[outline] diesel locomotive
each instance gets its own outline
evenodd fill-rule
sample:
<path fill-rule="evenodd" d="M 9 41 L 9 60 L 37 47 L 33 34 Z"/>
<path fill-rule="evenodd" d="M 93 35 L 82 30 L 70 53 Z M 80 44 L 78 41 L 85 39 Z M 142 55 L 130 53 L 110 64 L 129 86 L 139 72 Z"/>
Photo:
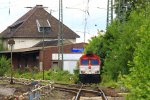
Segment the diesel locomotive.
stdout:
<path fill-rule="evenodd" d="M 88 53 L 90 54 L 85 54 L 80 57 L 79 62 L 79 81 L 82 83 L 99 83 L 101 79 L 100 78 L 100 70 L 101 68 L 100 63 L 101 65 L 100 57 L 92 53 Z"/>

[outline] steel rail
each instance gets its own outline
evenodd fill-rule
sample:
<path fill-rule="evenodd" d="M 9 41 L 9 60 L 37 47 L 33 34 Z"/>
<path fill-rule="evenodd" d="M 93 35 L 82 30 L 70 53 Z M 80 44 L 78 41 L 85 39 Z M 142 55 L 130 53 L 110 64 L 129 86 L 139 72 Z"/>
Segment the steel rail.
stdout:
<path fill-rule="evenodd" d="M 72 88 L 62 87 L 54 86 L 54 89 L 59 89 L 60 90 L 61 89 L 74 91 L 78 91 L 80 89 L 78 88 Z"/>
<path fill-rule="evenodd" d="M 60 83 L 54 82 L 55 85 L 59 85 L 70 86 L 70 87 L 75 86 L 77 87 L 78 85 L 78 87 L 82 85 L 78 84 L 72 84 Z"/>
<path fill-rule="evenodd" d="M 67 89 L 66 90 L 78 91 L 80 89 L 78 88 L 72 88 L 64 87 L 54 86 L 54 88 L 59 89 L 65 89 L 63 90 Z M 99 91 L 92 90 L 86 89 L 82 89 L 82 91 L 88 92 L 99 93 Z M 83 87 L 83 86 L 82 85 L 82 87 Z"/>
<path fill-rule="evenodd" d="M 74 100 L 79 100 L 80 94 L 82 90 L 83 86 L 82 84 L 81 87 L 78 92 Z"/>
<path fill-rule="evenodd" d="M 108 99 L 103 91 L 99 88 L 98 89 L 102 95 L 102 96 L 104 100 L 108 100 Z"/>
<path fill-rule="evenodd" d="M 59 91 L 61 91 L 65 92 L 63 91 L 67 92 L 71 93 L 69 92 L 76 94 L 77 94 L 77 92 L 72 90 L 63 89 L 59 89 Z"/>

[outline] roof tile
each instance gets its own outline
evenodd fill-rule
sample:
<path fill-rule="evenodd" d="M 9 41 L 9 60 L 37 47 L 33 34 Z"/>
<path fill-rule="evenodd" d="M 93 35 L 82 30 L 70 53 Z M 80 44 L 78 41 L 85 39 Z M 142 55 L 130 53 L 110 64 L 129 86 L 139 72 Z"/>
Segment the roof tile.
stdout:
<path fill-rule="evenodd" d="M 38 31 L 36 20 L 42 20 L 44 19 L 49 21 L 51 26 L 51 31 L 46 33 L 45 32 L 45 37 L 55 39 L 57 38 L 59 30 L 59 20 L 58 20 L 50 14 L 45 10 L 44 9 L 42 6 L 39 6 L 37 5 L 20 18 L 6 29 L 0 34 L 3 38 L 8 38 L 12 37 L 17 38 L 42 38 L 43 36 L 43 34 L 42 33 Z M 64 39 L 73 39 L 81 37 L 78 35 L 68 27 L 67 26 L 63 24 L 64 35 Z"/>

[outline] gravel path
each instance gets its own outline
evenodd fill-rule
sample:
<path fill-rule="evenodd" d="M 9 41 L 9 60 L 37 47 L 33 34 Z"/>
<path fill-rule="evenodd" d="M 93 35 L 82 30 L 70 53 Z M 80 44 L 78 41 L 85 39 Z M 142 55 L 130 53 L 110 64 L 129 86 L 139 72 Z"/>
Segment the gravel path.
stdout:
<path fill-rule="evenodd" d="M 9 95 L 13 95 L 16 89 L 14 88 L 8 88 L 0 86 L 0 95 L 9 96 Z"/>

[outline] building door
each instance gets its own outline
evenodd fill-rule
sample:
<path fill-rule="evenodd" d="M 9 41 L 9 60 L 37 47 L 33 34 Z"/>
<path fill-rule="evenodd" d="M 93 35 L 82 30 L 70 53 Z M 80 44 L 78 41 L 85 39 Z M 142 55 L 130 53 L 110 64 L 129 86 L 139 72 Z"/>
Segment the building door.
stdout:
<path fill-rule="evenodd" d="M 56 71 L 57 70 L 59 69 L 58 62 L 52 62 L 52 69 Z"/>

